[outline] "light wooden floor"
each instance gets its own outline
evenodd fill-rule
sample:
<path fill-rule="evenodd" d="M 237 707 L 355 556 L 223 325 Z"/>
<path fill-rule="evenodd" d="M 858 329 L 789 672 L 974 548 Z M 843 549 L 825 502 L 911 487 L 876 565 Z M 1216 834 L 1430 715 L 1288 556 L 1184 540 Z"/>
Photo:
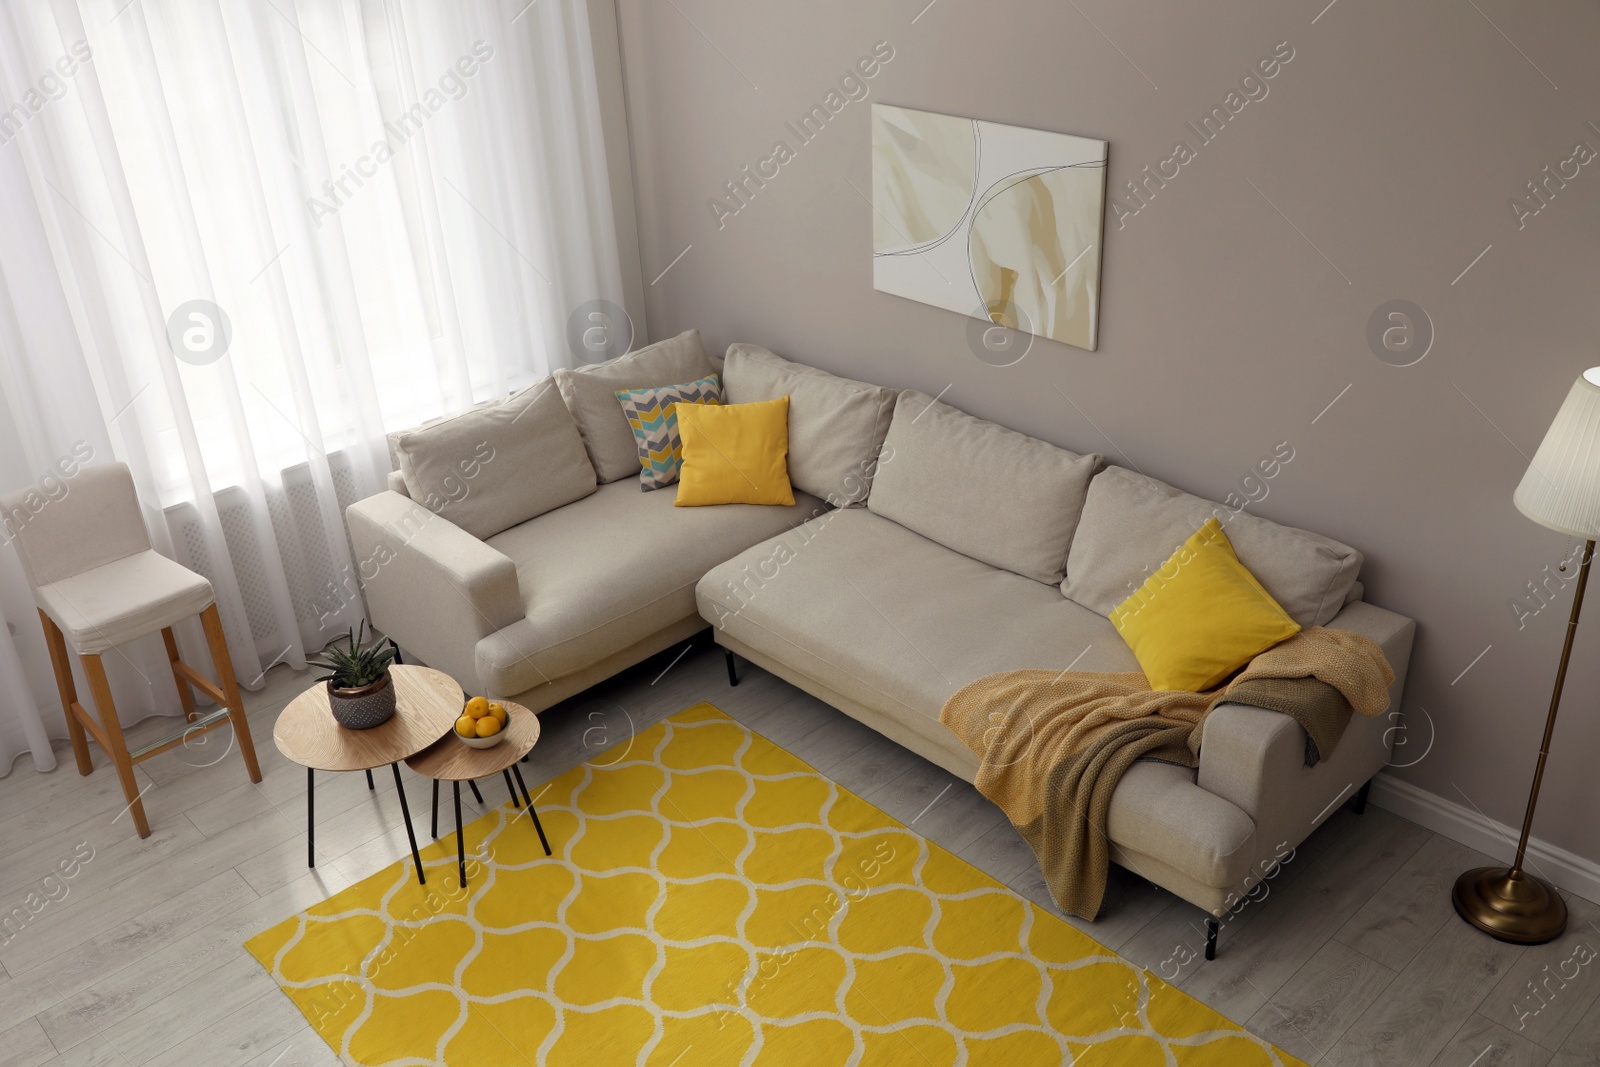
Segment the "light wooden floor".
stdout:
<path fill-rule="evenodd" d="M 241 945 L 252 934 L 408 854 L 391 777 L 370 794 L 361 775 L 323 776 L 318 789 L 317 871 L 305 867 L 304 772 L 279 756 L 270 739 L 276 712 L 310 681 L 278 667 L 264 690 L 246 695 L 265 780 L 253 786 L 220 729 L 209 747 L 175 750 L 137 768 L 154 834 L 143 842 L 133 834 L 114 772 L 96 750 L 97 773 L 79 778 L 63 745 L 55 773 L 38 775 L 25 758 L 0 785 L 0 916 L 23 902 L 75 850 L 94 855 L 19 934 L 0 945 L 0 1064 L 16 1067 L 149 1064 L 218 1067 L 305 1067 L 339 1062 Z M 1579 964 L 1600 949 L 1600 906 L 1570 898 L 1573 920 L 1563 941 L 1523 950 L 1484 937 L 1455 919 L 1447 898 L 1455 874 L 1490 859 L 1374 807 L 1363 816 L 1337 811 L 1270 883 L 1266 899 L 1246 905 L 1223 929 L 1218 960 L 1204 962 L 1201 913 L 1168 893 L 1114 867 L 1108 913 L 1095 924 L 1077 923 L 1095 938 L 1312 1064 L 1334 1067 L 1592 1067 L 1600 1062 L 1600 960 Z M 996 809 L 967 785 L 796 689 L 747 664 L 738 688 L 727 687 L 721 652 L 697 645 L 674 663 L 677 648 L 545 714 L 530 787 L 700 699 L 709 700 L 869 800 L 1053 912 L 1033 856 Z M 418 829 L 426 828 L 426 785 L 405 772 Z M 161 734 L 172 724 L 144 723 L 134 734 Z"/>

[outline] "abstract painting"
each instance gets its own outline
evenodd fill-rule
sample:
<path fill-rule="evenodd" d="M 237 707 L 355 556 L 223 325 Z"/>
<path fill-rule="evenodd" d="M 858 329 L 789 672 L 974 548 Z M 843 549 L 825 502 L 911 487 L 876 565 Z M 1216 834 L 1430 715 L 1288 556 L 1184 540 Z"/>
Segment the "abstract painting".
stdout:
<path fill-rule="evenodd" d="M 1107 142 L 874 103 L 872 122 L 875 289 L 1090 350 L 1096 347 Z"/>

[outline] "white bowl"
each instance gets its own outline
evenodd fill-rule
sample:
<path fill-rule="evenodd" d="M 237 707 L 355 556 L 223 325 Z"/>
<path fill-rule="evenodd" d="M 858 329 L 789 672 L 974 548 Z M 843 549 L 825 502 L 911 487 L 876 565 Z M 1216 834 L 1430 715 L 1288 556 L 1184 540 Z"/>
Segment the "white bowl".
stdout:
<path fill-rule="evenodd" d="M 477 737 L 466 737 L 452 730 L 458 740 L 470 747 L 477 749 L 488 749 L 494 747 L 503 741 L 507 731 L 504 726 L 500 731 L 488 737 L 483 738 Z"/>

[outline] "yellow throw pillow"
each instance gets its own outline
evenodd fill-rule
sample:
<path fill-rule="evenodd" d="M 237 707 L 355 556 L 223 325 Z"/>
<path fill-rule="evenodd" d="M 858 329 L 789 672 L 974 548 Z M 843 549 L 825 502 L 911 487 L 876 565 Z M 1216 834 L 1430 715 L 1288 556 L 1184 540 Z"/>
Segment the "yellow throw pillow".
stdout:
<path fill-rule="evenodd" d="M 736 503 L 792 505 L 794 500 L 787 472 L 789 396 L 767 401 L 719 406 L 679 404 L 675 409 L 682 442 L 682 466 L 675 506 L 697 506 Z"/>
<path fill-rule="evenodd" d="M 1134 593 L 1115 608 L 1109 618 L 1132 649 L 1153 689 L 1204 692 L 1217 686 L 1256 655 L 1298 633 L 1300 628 L 1238 559 L 1218 520 L 1213 517 L 1195 533 Z"/>

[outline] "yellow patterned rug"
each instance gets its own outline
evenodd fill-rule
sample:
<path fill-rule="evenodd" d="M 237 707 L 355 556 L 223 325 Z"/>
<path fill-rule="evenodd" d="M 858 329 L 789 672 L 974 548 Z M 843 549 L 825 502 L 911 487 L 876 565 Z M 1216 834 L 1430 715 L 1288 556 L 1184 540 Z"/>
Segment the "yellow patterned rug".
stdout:
<path fill-rule="evenodd" d="M 891 818 L 706 703 L 650 727 L 627 746 L 559 776 L 537 802 L 555 854 L 545 858 L 531 824 L 508 804 L 468 825 L 469 886 L 459 889 L 454 839 L 446 836 L 422 852 L 429 885 L 417 886 L 408 861 L 395 865 L 254 937 L 245 945 L 345 1061 L 367 1065 L 763 1065 L 981 1065 L 1090 1064 L 1096 1067 L 1305 1067 Z"/>

